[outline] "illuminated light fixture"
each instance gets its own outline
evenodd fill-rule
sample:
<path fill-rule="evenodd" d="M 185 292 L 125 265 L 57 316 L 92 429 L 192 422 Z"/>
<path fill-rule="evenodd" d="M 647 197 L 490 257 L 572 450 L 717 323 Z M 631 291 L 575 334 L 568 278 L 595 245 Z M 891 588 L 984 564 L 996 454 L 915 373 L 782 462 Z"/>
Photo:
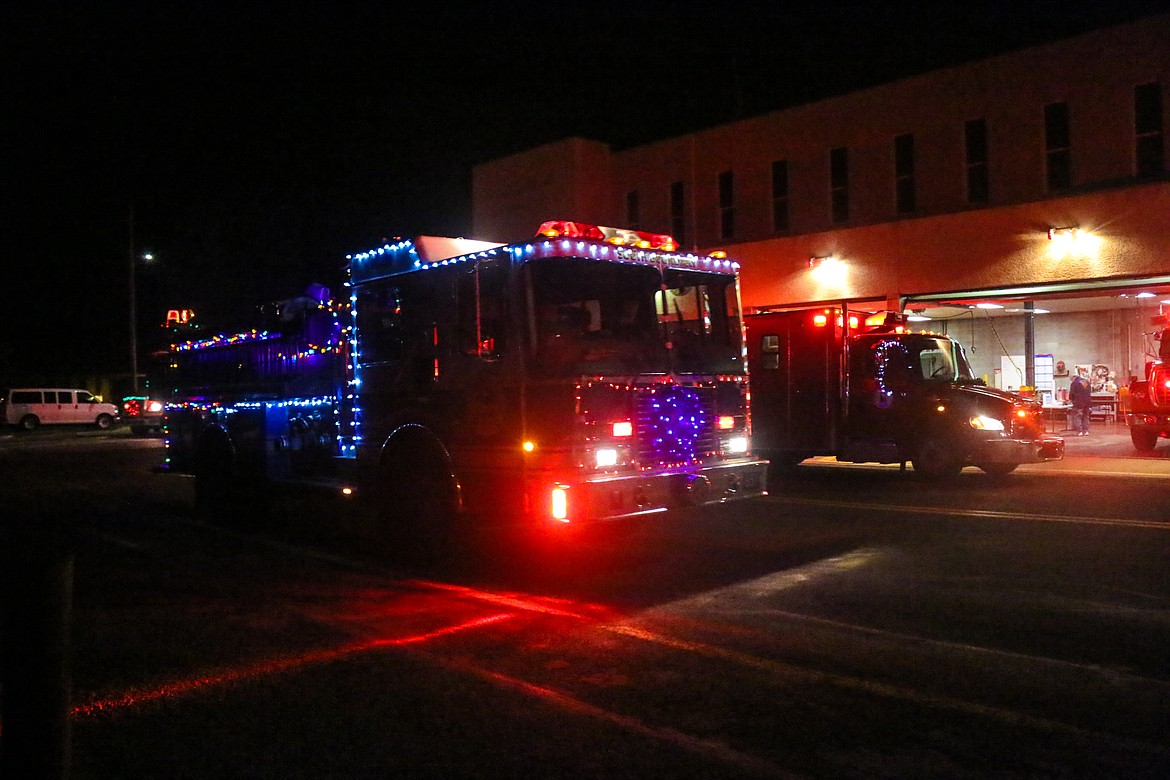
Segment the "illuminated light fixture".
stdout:
<path fill-rule="evenodd" d="M 911 314 L 907 316 L 907 322 L 926 322 L 931 320 L 931 318 L 921 314 Z"/>
<path fill-rule="evenodd" d="M 534 452 L 536 448 L 536 443 L 530 440 L 527 440 L 522 443 L 522 448 L 524 452 L 529 453 Z"/>
<path fill-rule="evenodd" d="M 627 229 L 609 227 L 569 221 L 553 220 L 542 224 L 538 230 L 536 236 L 550 238 L 564 237 L 569 238 L 580 238 L 605 242 L 618 246 L 629 246 L 644 249 L 655 249 L 674 252 L 680 244 L 669 234 L 656 234 Z"/>
<path fill-rule="evenodd" d="M 726 251 L 722 250 L 716 250 L 708 254 L 708 256 L 714 259 L 726 259 L 727 255 Z"/>
<path fill-rule="evenodd" d="M 595 450 L 595 465 L 599 468 L 604 468 L 616 466 L 618 462 L 618 450 L 611 448 L 604 448 Z"/>
<path fill-rule="evenodd" d="M 834 255 L 828 256 L 816 256 L 810 257 L 808 262 L 810 270 L 815 279 L 823 284 L 835 285 L 843 282 L 846 276 L 847 268 L 845 261 Z"/>
<path fill-rule="evenodd" d="M 568 522 L 568 488 L 561 486 L 557 486 L 552 489 L 550 499 L 550 513 L 552 518 L 564 522 Z"/>
<path fill-rule="evenodd" d="M 826 327 L 828 320 L 828 315 L 823 313 L 819 313 L 813 316 L 813 324 L 817 327 Z"/>
<path fill-rule="evenodd" d="M 343 487 L 340 491 L 342 495 L 348 496 L 352 496 L 354 491 L 351 487 Z"/>
<path fill-rule="evenodd" d="M 1003 431 L 1005 427 L 1003 422 L 997 419 L 983 415 L 980 415 L 969 418 L 969 425 L 973 428 L 978 430 L 995 431 Z"/>
<path fill-rule="evenodd" d="M 738 454 L 746 453 L 748 449 L 748 439 L 745 437 L 733 437 L 727 441 L 726 451 L 729 453 Z"/>
<path fill-rule="evenodd" d="M 1059 259 L 1072 255 L 1083 256 L 1093 258 L 1097 256 L 1101 242 L 1100 238 L 1089 231 L 1082 229 L 1078 226 L 1048 228 L 1047 235 L 1050 243 L 1048 251 L 1049 256 L 1054 259 Z"/>
<path fill-rule="evenodd" d="M 633 435 L 633 429 L 632 422 L 628 421 L 614 422 L 612 428 L 612 436 L 616 438 L 625 438 Z"/>
<path fill-rule="evenodd" d="M 1155 297 L 1155 294 L 1151 292 L 1142 292 L 1135 295 L 1135 298 L 1150 298 Z"/>
<path fill-rule="evenodd" d="M 1005 308 L 1000 304 L 983 302 L 985 303 L 981 303 L 975 304 L 975 308 L 987 310 L 996 310 Z"/>
<path fill-rule="evenodd" d="M 730 430 L 734 428 L 734 417 L 729 415 L 725 415 L 723 416 L 719 416 L 717 420 L 717 428 L 721 430 Z"/>

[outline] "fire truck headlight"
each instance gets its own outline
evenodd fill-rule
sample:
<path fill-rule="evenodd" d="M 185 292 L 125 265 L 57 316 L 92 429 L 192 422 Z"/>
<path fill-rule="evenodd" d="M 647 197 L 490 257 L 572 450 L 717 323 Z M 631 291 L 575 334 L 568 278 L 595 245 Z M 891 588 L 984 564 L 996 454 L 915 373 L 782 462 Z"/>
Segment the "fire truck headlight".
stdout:
<path fill-rule="evenodd" d="M 604 448 L 595 450 L 595 463 L 598 468 L 603 468 L 616 466 L 618 462 L 618 449 Z"/>
<path fill-rule="evenodd" d="M 562 486 L 558 486 L 553 488 L 551 492 L 550 513 L 552 518 L 564 522 L 568 522 L 568 489 Z"/>
<path fill-rule="evenodd" d="M 747 437 L 739 436 L 728 439 L 725 448 L 725 452 L 733 454 L 745 454 L 748 450 L 748 441 Z"/>
<path fill-rule="evenodd" d="M 978 430 L 993 431 L 1003 431 L 1005 428 L 1004 423 L 1000 420 L 983 415 L 979 415 L 970 418 L 969 423 L 971 427 Z"/>

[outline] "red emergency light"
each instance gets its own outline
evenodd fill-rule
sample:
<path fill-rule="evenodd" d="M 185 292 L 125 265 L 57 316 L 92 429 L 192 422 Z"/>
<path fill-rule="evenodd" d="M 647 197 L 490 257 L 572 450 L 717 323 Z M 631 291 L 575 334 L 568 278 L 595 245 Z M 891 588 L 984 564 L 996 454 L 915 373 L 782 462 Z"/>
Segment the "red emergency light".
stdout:
<path fill-rule="evenodd" d="M 831 309 L 823 312 L 819 312 L 813 316 L 813 324 L 817 327 L 824 327 L 828 324 L 829 316 L 833 313 Z M 850 330 L 856 330 L 861 322 L 857 315 L 850 314 L 848 322 L 848 326 Z M 839 314 L 836 317 L 836 326 L 841 327 L 843 323 L 843 317 Z"/>
<path fill-rule="evenodd" d="M 542 223 L 536 235 L 551 238 L 563 237 L 596 240 L 617 245 L 623 245 L 643 249 L 652 249 L 666 251 L 675 251 L 679 245 L 672 236 L 665 234 L 656 234 L 627 229 L 600 226 L 577 222 L 553 220 Z"/>

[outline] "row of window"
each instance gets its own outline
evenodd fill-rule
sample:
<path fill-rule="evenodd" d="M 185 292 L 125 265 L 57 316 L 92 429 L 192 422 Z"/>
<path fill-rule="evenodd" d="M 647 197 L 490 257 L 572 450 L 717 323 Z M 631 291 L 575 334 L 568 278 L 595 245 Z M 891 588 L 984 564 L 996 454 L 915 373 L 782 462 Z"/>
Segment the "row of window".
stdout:
<path fill-rule="evenodd" d="M 1162 90 L 1159 81 L 1137 86 L 1134 91 L 1134 116 L 1136 175 L 1143 178 L 1163 175 L 1165 171 Z M 1044 144 L 1045 182 L 1049 192 L 1058 192 L 1072 187 L 1072 135 L 1068 103 L 1059 102 L 1046 105 L 1044 111 Z M 966 121 L 964 125 L 964 157 L 967 204 L 981 205 L 990 203 L 989 150 L 987 120 L 980 118 Z M 912 215 L 918 210 L 916 171 L 915 137 L 912 133 L 896 136 L 893 142 L 893 179 L 896 215 Z M 850 220 L 850 163 L 848 147 L 838 147 L 829 151 L 829 200 L 830 218 L 833 224 L 843 224 Z M 782 235 L 790 230 L 789 168 L 787 159 L 771 163 L 772 231 Z M 729 170 L 717 174 L 717 219 L 719 240 L 737 239 L 734 174 Z M 669 206 L 671 233 L 682 246 L 688 243 L 686 231 L 686 189 L 681 181 L 670 185 Z M 626 197 L 626 225 L 637 229 L 642 227 L 639 192 L 631 190 Z"/>

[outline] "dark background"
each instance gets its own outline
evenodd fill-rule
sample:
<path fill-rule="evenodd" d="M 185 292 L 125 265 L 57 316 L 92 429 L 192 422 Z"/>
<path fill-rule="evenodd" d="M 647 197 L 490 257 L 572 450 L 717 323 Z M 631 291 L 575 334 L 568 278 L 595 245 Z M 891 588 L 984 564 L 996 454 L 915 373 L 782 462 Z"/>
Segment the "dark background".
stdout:
<path fill-rule="evenodd" d="M 754 4 L 677 2 L 573 3 L 365 3 L 138 2 L 9 4 L 0 22 L 4 86 L 2 116 L 5 304 L 0 312 L 0 378 L 85 372 L 128 372 L 129 245 L 158 259 L 137 269 L 139 323 L 144 352 L 158 339 L 166 308 L 193 308 L 206 328 L 233 328 L 256 304 L 297 294 L 313 281 L 340 291 L 344 256 L 400 235 L 466 235 L 470 229 L 470 174 L 472 165 L 576 134 L 623 148 L 1169 10 L 1167 1 L 1016 2 L 843 2 Z"/>

